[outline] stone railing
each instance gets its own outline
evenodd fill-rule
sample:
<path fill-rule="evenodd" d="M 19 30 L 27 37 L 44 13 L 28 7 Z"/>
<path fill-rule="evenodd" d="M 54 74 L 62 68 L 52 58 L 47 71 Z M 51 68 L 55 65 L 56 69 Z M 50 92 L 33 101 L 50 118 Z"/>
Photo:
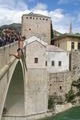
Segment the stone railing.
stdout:
<path fill-rule="evenodd" d="M 12 53 L 16 53 L 17 46 L 18 46 L 17 42 L 14 42 L 14 43 L 1 47 L 0 48 L 0 70 L 7 64 L 9 63 L 11 58 L 10 58 L 9 54 Z"/>

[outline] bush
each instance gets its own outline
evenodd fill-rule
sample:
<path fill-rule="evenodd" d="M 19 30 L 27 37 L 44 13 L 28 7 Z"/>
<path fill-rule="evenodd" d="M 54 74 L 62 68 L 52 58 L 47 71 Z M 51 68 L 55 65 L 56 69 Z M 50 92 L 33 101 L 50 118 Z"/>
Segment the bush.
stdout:
<path fill-rule="evenodd" d="M 53 96 L 49 96 L 48 103 L 48 109 L 53 109 L 55 104 Z"/>
<path fill-rule="evenodd" d="M 66 93 L 66 101 L 68 102 L 72 102 L 72 101 L 75 97 L 73 90 L 71 89 L 68 93 L 67 95 Z"/>

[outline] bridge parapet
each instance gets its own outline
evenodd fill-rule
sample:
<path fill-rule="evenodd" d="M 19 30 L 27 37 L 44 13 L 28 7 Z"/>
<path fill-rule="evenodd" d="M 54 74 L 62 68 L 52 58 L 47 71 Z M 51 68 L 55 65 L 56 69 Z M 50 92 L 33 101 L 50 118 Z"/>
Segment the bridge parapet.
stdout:
<path fill-rule="evenodd" d="M 16 42 L 13 43 L 0 48 L 0 70 L 7 64 L 10 62 L 10 58 L 9 54 L 11 53 L 15 53 L 18 46 L 18 43 Z"/>

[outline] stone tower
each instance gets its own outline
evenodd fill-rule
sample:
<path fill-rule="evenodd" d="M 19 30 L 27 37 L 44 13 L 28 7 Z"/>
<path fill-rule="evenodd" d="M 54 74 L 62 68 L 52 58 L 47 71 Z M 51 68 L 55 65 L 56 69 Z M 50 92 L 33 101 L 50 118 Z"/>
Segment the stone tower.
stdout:
<path fill-rule="evenodd" d="M 41 39 L 49 44 L 50 44 L 51 40 L 51 18 L 47 16 L 42 15 L 38 14 L 30 13 L 28 14 L 24 14 L 22 17 L 22 36 L 26 36 L 24 37 L 28 38 L 32 36 L 35 36 Z"/>

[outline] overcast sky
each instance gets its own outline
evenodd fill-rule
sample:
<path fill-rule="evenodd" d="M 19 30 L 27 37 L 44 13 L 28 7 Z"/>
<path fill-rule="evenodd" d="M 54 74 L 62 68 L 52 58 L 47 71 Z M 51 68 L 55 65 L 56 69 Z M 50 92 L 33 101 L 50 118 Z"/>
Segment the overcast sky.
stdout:
<path fill-rule="evenodd" d="M 41 14 L 50 16 L 52 18 L 53 28 L 58 31 L 64 33 L 69 31 L 69 26 L 72 21 L 73 28 L 73 32 L 80 32 L 80 0 L 0 0 L 0 26 L 6 24 L 17 23 L 21 23 L 21 16 L 25 13 L 27 13 L 32 12 Z"/>

